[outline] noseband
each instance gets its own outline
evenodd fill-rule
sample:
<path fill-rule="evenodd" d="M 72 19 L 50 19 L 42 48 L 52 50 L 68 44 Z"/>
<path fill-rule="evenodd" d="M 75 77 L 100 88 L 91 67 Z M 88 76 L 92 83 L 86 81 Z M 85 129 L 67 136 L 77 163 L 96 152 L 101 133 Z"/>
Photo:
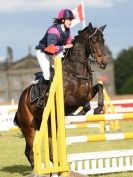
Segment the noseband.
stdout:
<path fill-rule="evenodd" d="M 91 55 L 93 58 L 95 63 L 97 63 L 98 67 L 102 69 L 105 69 L 106 68 L 106 64 L 99 62 L 98 61 L 96 56 L 94 52 L 93 51 L 91 39 L 96 33 L 98 30 L 103 34 L 101 30 L 98 28 L 96 28 L 95 32 L 87 38 L 89 38 L 89 43 Z"/>

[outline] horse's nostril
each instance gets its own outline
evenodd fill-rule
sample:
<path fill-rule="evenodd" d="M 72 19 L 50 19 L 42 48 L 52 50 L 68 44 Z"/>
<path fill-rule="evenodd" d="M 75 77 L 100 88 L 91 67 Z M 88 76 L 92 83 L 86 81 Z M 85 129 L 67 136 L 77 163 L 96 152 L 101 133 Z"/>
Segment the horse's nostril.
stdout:
<path fill-rule="evenodd" d="M 103 53 L 99 54 L 99 57 L 103 57 L 107 56 Z"/>
<path fill-rule="evenodd" d="M 98 57 L 102 57 L 103 56 L 99 54 Z"/>

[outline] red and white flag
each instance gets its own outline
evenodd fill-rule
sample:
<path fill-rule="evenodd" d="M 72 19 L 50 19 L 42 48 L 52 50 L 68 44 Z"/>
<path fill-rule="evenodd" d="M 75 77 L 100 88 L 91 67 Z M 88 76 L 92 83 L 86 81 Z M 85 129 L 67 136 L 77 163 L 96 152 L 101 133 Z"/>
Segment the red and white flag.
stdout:
<path fill-rule="evenodd" d="M 72 27 L 78 24 L 79 23 L 83 22 L 83 29 L 85 26 L 85 17 L 84 10 L 84 6 L 83 2 L 80 4 L 74 9 L 72 11 L 75 17 L 75 18 L 72 23 L 71 27 Z"/>

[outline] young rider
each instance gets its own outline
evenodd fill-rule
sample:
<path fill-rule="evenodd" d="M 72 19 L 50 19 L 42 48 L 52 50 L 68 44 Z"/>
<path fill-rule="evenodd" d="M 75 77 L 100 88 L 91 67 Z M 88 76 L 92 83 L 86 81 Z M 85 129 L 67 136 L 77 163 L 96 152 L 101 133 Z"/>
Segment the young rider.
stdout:
<path fill-rule="evenodd" d="M 63 50 L 69 48 L 73 47 L 72 40 L 70 32 L 70 28 L 72 21 L 74 18 L 74 16 L 71 10 L 67 9 L 64 9 L 59 12 L 58 17 L 54 19 L 53 25 L 50 27 L 49 27 L 44 36 L 39 42 L 39 43 L 36 47 L 36 53 L 39 64 L 43 73 L 44 81 L 43 87 L 41 93 L 42 93 L 40 98 L 39 105 L 37 106 L 42 106 L 43 102 L 44 101 L 41 101 L 44 96 L 44 92 L 46 87 L 46 85 L 48 85 L 50 78 L 50 61 L 52 58 L 54 53 L 55 56 L 57 54 L 63 56 Z M 52 50 L 49 54 L 47 51 L 47 50 L 49 46 L 52 46 Z"/>

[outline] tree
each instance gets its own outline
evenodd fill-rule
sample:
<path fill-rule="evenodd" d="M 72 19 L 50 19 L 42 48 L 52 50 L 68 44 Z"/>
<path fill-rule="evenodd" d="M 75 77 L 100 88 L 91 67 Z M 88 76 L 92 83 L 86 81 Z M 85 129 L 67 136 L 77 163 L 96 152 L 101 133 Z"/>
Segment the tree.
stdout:
<path fill-rule="evenodd" d="M 133 92 L 133 75 L 132 77 L 127 80 L 127 81 L 123 86 L 121 90 L 122 93 L 127 94 L 132 94 Z"/>
<path fill-rule="evenodd" d="M 119 54 L 114 63 L 115 75 L 115 79 L 116 93 L 119 94 L 125 94 L 125 90 L 126 84 L 124 83 L 128 82 L 128 81 L 133 75 L 133 47 L 128 48 L 130 49 L 123 49 Z M 133 90 L 132 89 L 129 88 L 130 92 L 132 90 L 132 94 L 133 92 Z M 124 90 L 123 88 L 124 86 Z M 130 86 L 131 88 L 131 85 Z"/>

